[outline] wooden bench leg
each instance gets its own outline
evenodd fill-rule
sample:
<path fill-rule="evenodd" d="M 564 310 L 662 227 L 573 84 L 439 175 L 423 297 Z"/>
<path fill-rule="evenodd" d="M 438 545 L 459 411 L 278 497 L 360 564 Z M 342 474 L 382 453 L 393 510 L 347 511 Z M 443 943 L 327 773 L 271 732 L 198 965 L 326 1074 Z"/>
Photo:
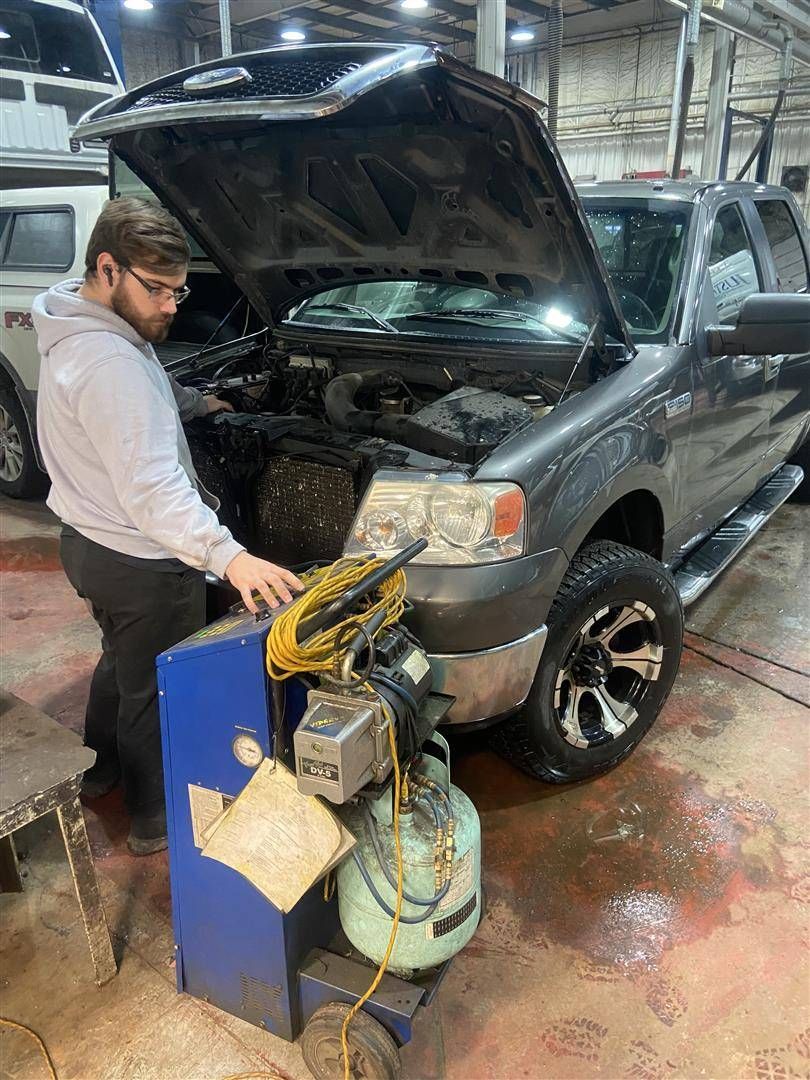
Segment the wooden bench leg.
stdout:
<path fill-rule="evenodd" d="M 102 986 L 117 973 L 109 932 L 104 912 L 80 802 L 77 798 L 56 808 L 69 860 L 94 966 L 97 985 Z"/>
<path fill-rule="evenodd" d="M 4 893 L 11 892 L 23 892 L 23 887 L 17 857 L 12 834 L 0 837 L 0 892 Z"/>

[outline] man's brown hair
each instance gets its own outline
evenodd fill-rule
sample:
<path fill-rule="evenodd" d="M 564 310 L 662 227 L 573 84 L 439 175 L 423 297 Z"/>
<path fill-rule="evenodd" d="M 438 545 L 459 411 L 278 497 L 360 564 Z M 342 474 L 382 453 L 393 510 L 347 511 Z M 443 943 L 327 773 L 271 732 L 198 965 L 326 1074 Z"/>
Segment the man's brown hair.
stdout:
<path fill-rule="evenodd" d="M 86 277 L 95 276 L 98 256 L 104 252 L 109 252 L 119 265 L 143 267 L 156 273 L 178 272 L 189 263 L 190 251 L 183 229 L 177 220 L 163 208 L 144 199 L 133 197 L 120 197 L 106 203 L 93 228 L 86 252 Z"/>

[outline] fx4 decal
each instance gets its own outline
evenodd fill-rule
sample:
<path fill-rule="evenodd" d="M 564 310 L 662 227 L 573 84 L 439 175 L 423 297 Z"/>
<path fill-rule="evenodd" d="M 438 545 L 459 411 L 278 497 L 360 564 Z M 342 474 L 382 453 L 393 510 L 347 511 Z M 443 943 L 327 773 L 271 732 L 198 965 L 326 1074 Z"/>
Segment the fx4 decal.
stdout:
<path fill-rule="evenodd" d="M 16 326 L 20 329 L 34 329 L 31 312 L 22 311 L 7 311 L 4 316 L 5 329 L 12 329 Z"/>

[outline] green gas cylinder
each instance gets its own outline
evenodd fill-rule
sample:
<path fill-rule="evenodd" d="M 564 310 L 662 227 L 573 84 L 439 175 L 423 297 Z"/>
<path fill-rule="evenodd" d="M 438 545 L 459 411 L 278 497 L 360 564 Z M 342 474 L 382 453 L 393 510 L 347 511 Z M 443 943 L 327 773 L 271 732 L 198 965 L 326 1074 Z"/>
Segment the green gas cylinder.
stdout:
<path fill-rule="evenodd" d="M 480 917 L 481 842 L 479 818 L 469 798 L 449 781 L 449 769 L 434 758 L 425 757 L 414 775 L 409 804 L 400 815 L 400 839 L 403 861 L 404 892 L 414 899 L 429 900 L 441 893 L 441 898 L 429 907 L 403 899 L 401 920 L 388 969 L 401 975 L 438 965 L 459 952 L 473 936 Z M 343 930 L 353 946 L 378 965 L 382 961 L 389 941 L 396 898 L 396 859 L 394 839 L 392 793 L 376 802 L 343 807 L 342 818 L 357 840 L 356 855 L 347 857 L 337 870 L 339 910 Z M 452 844 L 452 861 L 446 856 Z M 439 791 L 429 789 L 432 782 Z"/>

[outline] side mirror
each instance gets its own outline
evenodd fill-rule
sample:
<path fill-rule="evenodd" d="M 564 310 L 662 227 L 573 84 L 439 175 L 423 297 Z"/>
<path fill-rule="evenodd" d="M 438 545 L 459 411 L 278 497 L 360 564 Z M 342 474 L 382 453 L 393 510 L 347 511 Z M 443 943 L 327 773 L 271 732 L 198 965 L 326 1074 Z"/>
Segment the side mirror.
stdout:
<path fill-rule="evenodd" d="M 710 356 L 737 355 L 772 355 L 810 352 L 810 294 L 755 293 L 746 297 L 741 306 L 735 326 L 712 326 L 707 328 L 707 343 Z"/>

